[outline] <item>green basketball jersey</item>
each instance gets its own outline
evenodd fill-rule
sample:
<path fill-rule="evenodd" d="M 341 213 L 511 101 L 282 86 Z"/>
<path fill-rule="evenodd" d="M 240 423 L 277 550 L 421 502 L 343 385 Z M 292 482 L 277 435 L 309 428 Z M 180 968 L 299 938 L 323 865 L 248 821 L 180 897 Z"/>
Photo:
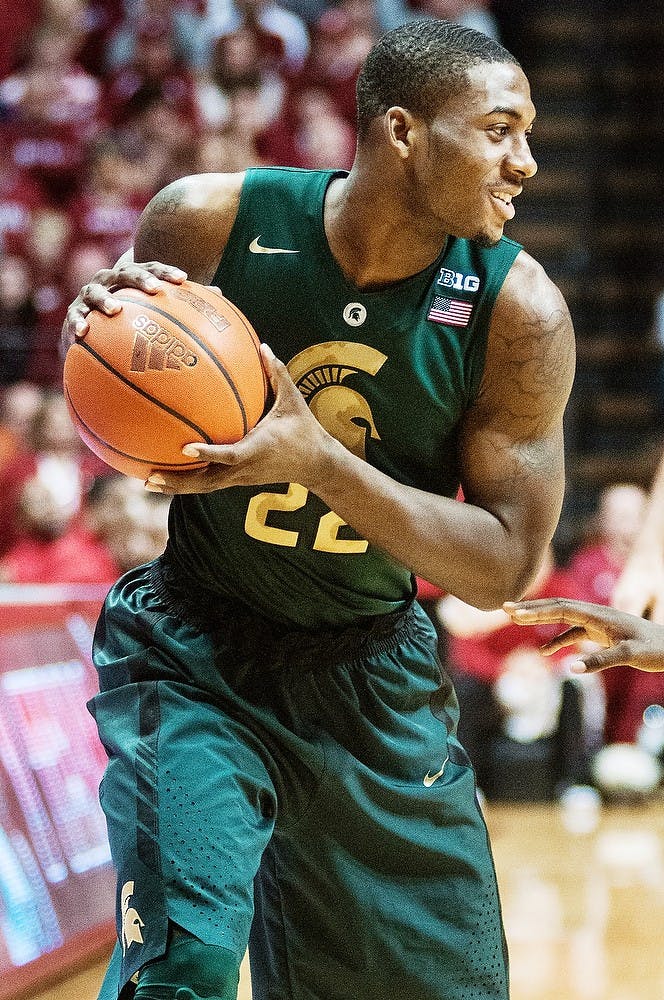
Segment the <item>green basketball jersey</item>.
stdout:
<path fill-rule="evenodd" d="M 399 482 L 452 498 L 458 490 L 457 432 L 460 418 L 474 400 L 482 374 L 491 312 L 506 275 L 521 247 L 507 238 L 488 250 L 466 240 L 450 238 L 435 263 L 412 277 L 376 291 L 362 291 L 346 279 L 330 251 L 324 231 L 323 206 L 326 188 L 341 172 L 275 168 L 249 169 L 241 194 L 238 215 L 213 282 L 248 316 L 258 333 L 285 364 L 320 423 L 346 447 Z M 284 483 L 173 498 L 168 553 L 194 586 L 240 600 L 271 619 L 304 628 L 347 625 L 367 616 L 393 611 L 413 596 L 412 575 L 383 552 L 369 544 L 302 485 Z"/>

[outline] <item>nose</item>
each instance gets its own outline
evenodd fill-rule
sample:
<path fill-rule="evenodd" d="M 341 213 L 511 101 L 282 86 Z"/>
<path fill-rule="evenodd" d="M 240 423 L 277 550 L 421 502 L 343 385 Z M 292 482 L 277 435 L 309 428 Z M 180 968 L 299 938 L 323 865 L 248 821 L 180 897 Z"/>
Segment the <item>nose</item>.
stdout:
<path fill-rule="evenodd" d="M 522 178 L 528 178 L 534 176 L 538 168 L 525 135 L 514 144 L 509 157 L 509 162 L 510 168 Z"/>

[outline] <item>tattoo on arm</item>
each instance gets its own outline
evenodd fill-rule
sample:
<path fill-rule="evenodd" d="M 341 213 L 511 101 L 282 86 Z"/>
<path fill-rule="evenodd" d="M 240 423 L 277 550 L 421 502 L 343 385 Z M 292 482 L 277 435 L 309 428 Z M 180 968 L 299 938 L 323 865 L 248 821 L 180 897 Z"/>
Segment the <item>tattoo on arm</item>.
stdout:
<path fill-rule="evenodd" d="M 564 452 L 562 440 L 562 417 L 572 383 L 574 367 L 574 344 L 569 315 L 565 307 L 553 308 L 544 320 L 541 315 L 524 318 L 517 329 L 493 331 L 490 366 L 468 426 L 471 437 L 479 430 L 479 438 L 470 446 L 479 448 L 483 480 L 477 484 L 490 493 L 520 495 L 530 492 L 545 480 L 560 483 L 564 477 Z"/>
<path fill-rule="evenodd" d="M 185 202 L 184 192 L 177 186 L 171 185 L 155 195 L 149 207 L 148 214 L 142 222 L 137 235 L 135 252 L 137 259 L 145 260 L 148 255 L 141 250 L 144 243 L 149 245 L 149 259 L 179 266 L 179 262 L 173 258 L 175 243 L 176 245 L 175 233 L 177 225 L 177 217 Z"/>
<path fill-rule="evenodd" d="M 570 333 L 569 316 L 559 309 L 552 312 L 544 322 L 539 318 L 525 323 L 520 333 L 507 342 L 504 337 L 500 354 L 504 360 L 498 375 L 502 383 L 498 393 L 506 419 L 512 427 L 520 427 L 524 437 L 534 439 L 543 433 L 557 415 L 561 415 L 569 393 L 574 363 L 574 345 Z"/>

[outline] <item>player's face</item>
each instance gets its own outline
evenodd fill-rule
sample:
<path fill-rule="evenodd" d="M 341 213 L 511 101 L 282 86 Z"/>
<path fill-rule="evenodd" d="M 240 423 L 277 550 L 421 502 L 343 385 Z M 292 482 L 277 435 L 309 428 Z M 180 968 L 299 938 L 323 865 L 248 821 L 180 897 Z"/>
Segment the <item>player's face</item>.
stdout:
<path fill-rule="evenodd" d="M 448 100 L 426 129 L 426 137 L 417 159 L 417 193 L 424 211 L 435 218 L 448 234 L 476 240 L 484 245 L 492 245 L 500 239 L 505 223 L 516 214 L 512 199 L 520 193 L 524 180 L 535 174 L 537 167 L 529 147 L 529 138 L 535 114 L 528 82 L 521 69 L 509 63 L 482 63 L 468 72 L 469 87 L 460 94 Z"/>

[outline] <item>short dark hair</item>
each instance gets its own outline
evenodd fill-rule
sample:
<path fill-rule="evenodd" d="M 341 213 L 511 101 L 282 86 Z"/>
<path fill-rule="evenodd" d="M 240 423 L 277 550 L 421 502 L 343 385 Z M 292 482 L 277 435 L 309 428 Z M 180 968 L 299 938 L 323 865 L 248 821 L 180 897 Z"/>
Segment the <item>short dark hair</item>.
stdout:
<path fill-rule="evenodd" d="M 518 60 L 498 42 L 479 31 L 444 20 L 424 19 L 407 23 L 388 32 L 379 39 L 368 55 L 357 82 L 357 129 L 360 138 L 366 135 L 371 121 L 393 106 L 401 106 L 427 121 L 446 100 L 462 90 L 466 83 L 468 70 L 475 65 L 487 62 L 501 62 L 519 65 Z"/>

